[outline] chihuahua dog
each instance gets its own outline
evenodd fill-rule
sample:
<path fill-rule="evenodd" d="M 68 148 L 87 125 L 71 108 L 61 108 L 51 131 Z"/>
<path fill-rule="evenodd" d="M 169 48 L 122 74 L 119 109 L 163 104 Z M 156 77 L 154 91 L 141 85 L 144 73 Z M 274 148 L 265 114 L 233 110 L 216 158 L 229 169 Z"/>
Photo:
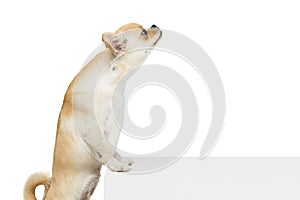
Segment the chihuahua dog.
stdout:
<path fill-rule="evenodd" d="M 106 165 L 111 171 L 120 172 L 125 172 L 130 170 L 133 160 L 128 158 L 124 158 L 115 151 L 119 136 L 120 130 L 115 121 L 112 111 L 112 101 L 114 97 L 114 93 L 121 79 L 131 70 L 141 65 L 149 54 L 149 47 L 153 47 L 161 37 L 162 33 L 158 27 L 153 24 L 149 29 L 145 29 L 139 24 L 132 23 L 123 26 L 114 33 L 104 33 L 101 38 L 107 48 L 98 54 L 78 73 L 69 86 L 65 95 L 58 122 L 52 169 L 52 177 L 45 173 L 36 173 L 30 176 L 25 184 L 24 195 L 24 200 L 36 200 L 35 193 L 35 188 L 39 185 L 44 185 L 44 200 L 89 200 L 99 180 L 101 166 Z"/>

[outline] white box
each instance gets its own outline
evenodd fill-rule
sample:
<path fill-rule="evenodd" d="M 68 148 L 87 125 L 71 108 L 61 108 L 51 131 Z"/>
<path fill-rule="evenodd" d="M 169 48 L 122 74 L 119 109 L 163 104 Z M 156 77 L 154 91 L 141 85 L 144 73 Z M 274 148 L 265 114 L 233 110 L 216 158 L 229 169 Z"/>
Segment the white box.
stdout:
<path fill-rule="evenodd" d="M 225 157 L 223 158 L 208 158 L 201 160 L 194 158 L 182 158 L 174 164 L 160 171 L 153 173 L 136 175 L 128 173 L 119 173 L 107 172 L 104 185 L 105 189 L 105 200 L 180 200 L 255 200 L 300 200 L 300 158 L 236 158 Z M 151 160 L 137 158 L 136 162 L 141 162 L 146 165 L 150 162 L 155 162 L 155 157 Z"/>

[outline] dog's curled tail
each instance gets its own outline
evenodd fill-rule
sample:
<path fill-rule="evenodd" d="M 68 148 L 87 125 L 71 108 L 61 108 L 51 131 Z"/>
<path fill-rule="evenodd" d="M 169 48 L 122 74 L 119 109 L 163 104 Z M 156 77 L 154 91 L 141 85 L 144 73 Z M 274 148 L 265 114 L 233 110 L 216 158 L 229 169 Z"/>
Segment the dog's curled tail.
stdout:
<path fill-rule="evenodd" d="M 43 198 L 44 200 L 50 187 L 51 182 L 51 178 L 48 173 L 41 172 L 37 172 L 37 173 L 32 174 L 27 180 L 25 184 L 23 193 L 24 199 L 25 200 L 36 200 L 35 194 L 35 190 L 37 186 L 42 185 L 44 186 L 44 198 Z"/>

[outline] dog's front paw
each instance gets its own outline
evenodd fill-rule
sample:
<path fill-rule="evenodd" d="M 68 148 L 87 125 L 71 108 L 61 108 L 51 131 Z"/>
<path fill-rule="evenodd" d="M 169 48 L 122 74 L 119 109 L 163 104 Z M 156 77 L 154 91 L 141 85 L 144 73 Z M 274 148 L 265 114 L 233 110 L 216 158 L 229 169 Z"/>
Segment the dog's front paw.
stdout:
<path fill-rule="evenodd" d="M 126 158 L 122 157 L 118 159 L 120 160 L 119 161 L 123 163 L 125 163 L 130 166 L 134 164 L 135 163 L 133 159 L 130 158 Z"/>
<path fill-rule="evenodd" d="M 114 172 L 127 172 L 131 170 L 131 168 L 125 163 L 123 163 L 115 159 L 110 159 L 112 160 L 109 160 L 106 164 L 109 169 Z"/>

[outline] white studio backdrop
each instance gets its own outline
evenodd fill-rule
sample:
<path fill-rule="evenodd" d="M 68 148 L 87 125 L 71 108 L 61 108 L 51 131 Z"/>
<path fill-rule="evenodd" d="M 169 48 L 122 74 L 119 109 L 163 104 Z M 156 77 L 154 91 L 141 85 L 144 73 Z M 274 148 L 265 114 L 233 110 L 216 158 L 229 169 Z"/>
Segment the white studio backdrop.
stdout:
<path fill-rule="evenodd" d="M 101 33 L 113 31 L 122 25 L 131 22 L 137 22 L 147 27 L 155 24 L 160 27 L 181 33 L 198 43 L 208 54 L 216 65 L 225 87 L 226 101 L 226 118 L 222 136 L 211 156 L 300 156 L 300 129 L 299 124 L 300 114 L 300 78 L 300 65 L 299 54 L 300 50 L 299 1 L 293 1 L 190 1 L 154 1 L 150 2 L 132 1 L 86 1 L 82 2 L 66 1 L 0 1 L 0 20 L 1 24 L 0 39 L 0 82 L 1 96 L 0 113 L 2 138 L 0 142 L 1 168 L 0 173 L 1 179 L 0 183 L 3 199 L 22 199 L 22 190 L 26 178 L 35 171 L 51 171 L 56 125 L 64 94 L 68 85 L 90 53 L 101 44 Z M 154 87 L 135 93 L 129 114 L 138 125 L 148 124 L 147 115 L 142 115 L 140 102 L 149 99 L 149 95 L 160 94 L 162 104 L 169 101 L 168 120 L 174 123 L 179 120 L 176 113 L 180 113 L 171 93 Z M 189 78 L 199 84 L 200 93 L 196 94 L 199 101 L 202 124 L 195 142 L 186 155 L 198 156 L 211 115 L 209 96 L 202 80 Z M 103 183 L 102 178 L 93 199 L 102 199 L 101 187 Z M 134 149 L 139 144 L 127 143 L 121 139 L 120 145 Z M 145 152 L 150 151 L 156 145 L 142 145 Z M 187 78 L 192 76 L 189 71 L 185 71 Z M 171 67 L 172 59 L 166 59 Z M 176 128 L 171 125 L 168 129 Z"/>

